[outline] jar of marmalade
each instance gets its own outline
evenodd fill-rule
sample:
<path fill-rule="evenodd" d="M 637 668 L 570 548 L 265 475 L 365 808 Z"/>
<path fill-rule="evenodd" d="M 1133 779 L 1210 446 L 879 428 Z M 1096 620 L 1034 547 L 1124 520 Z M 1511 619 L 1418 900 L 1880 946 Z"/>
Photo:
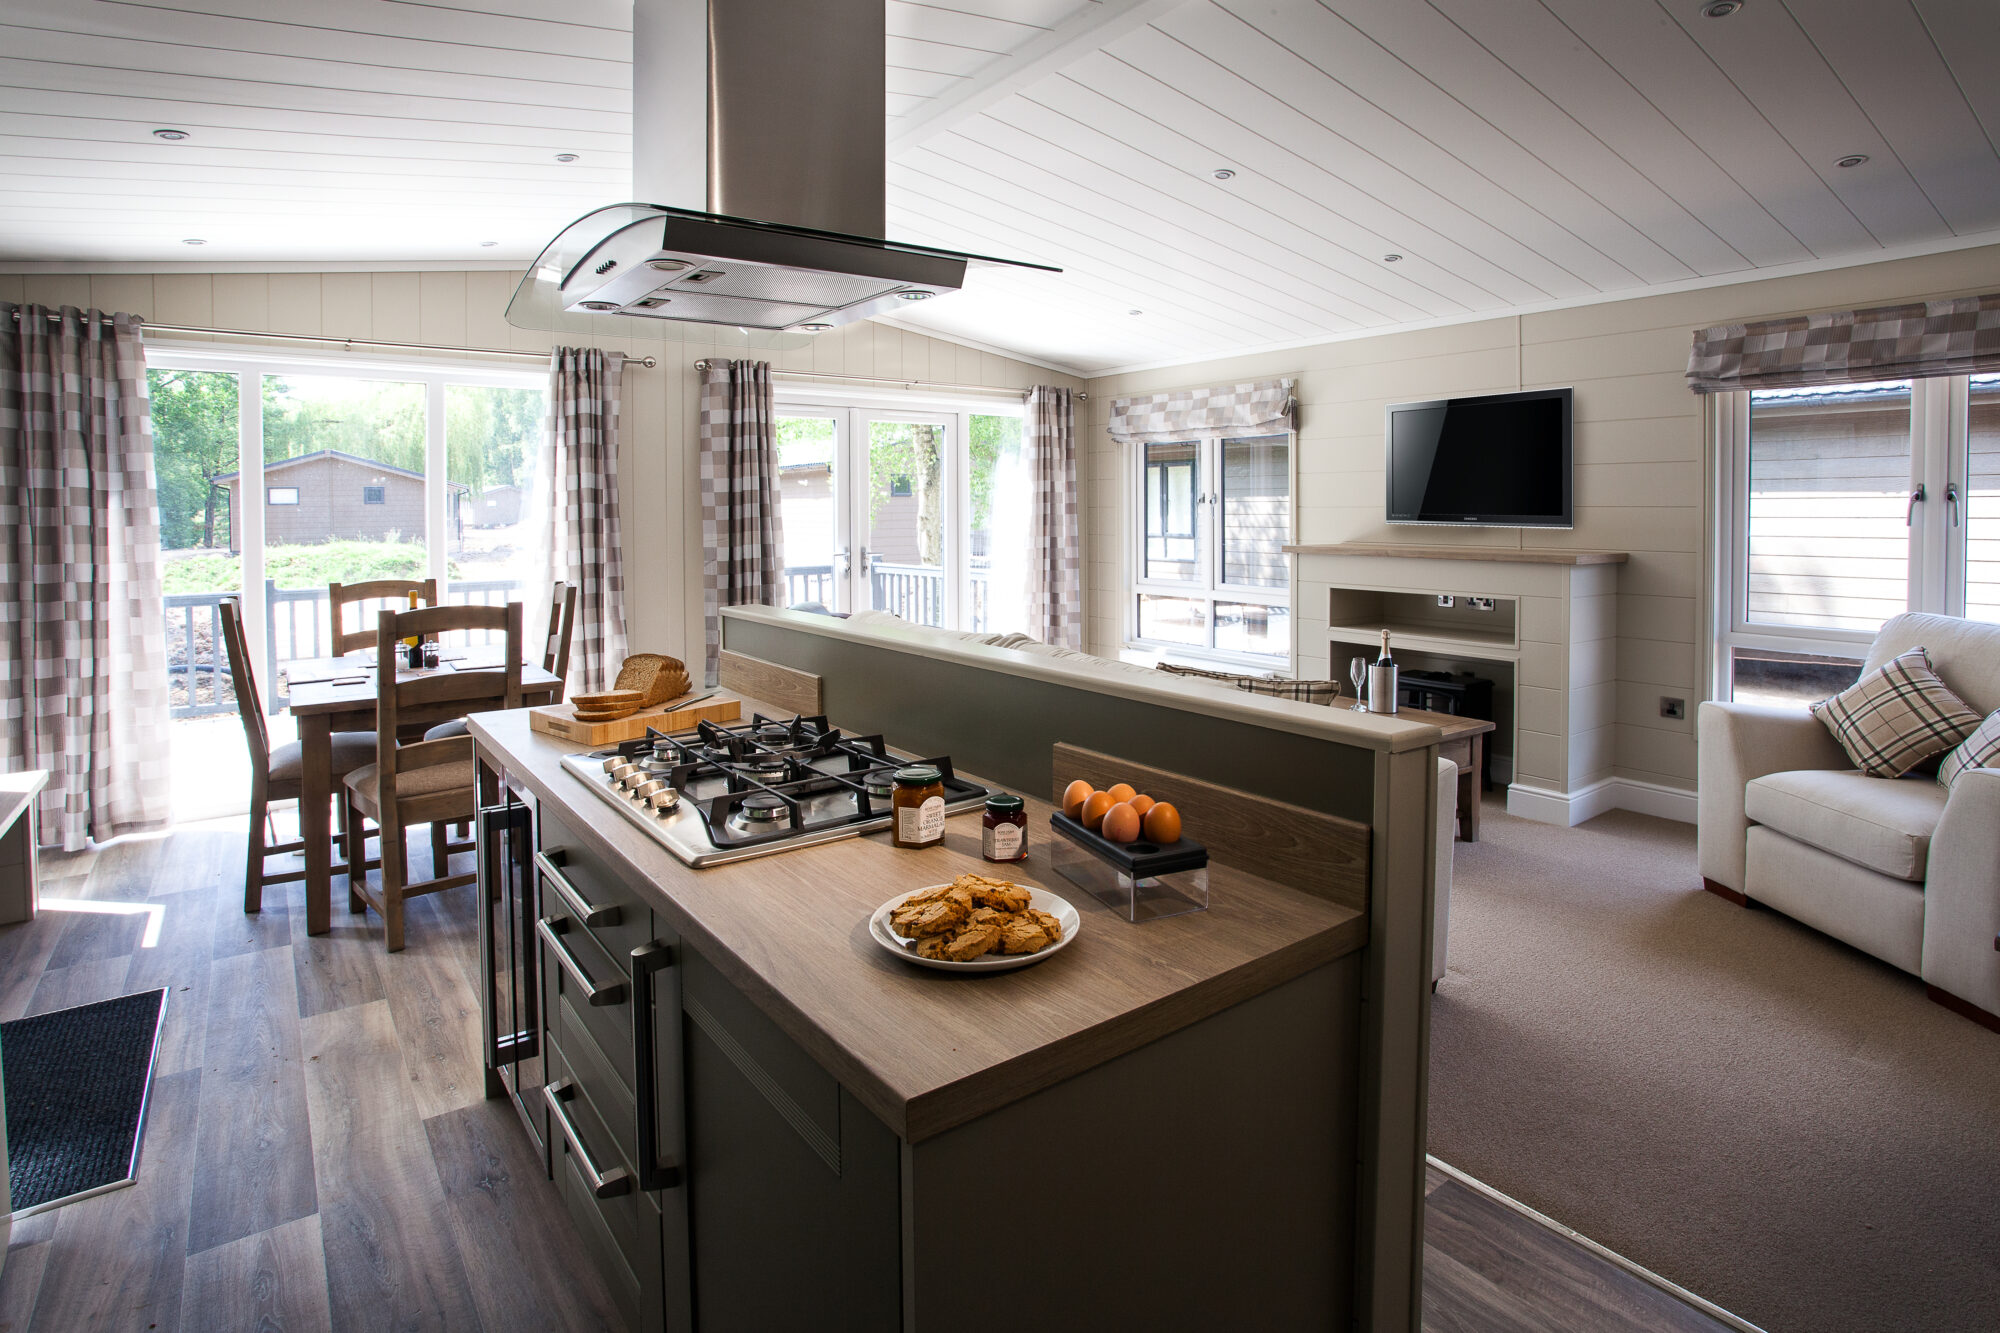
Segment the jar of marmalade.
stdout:
<path fill-rule="evenodd" d="M 892 797 L 893 845 L 899 848 L 919 849 L 942 845 L 945 821 L 945 800 L 941 771 L 933 765 L 913 765 L 895 771 Z"/>
<path fill-rule="evenodd" d="M 1020 796 L 1006 793 L 996 793 L 988 796 L 983 817 L 982 856 L 988 862 L 1005 863 L 1025 861 L 1027 857 L 1027 819 L 1024 801 Z"/>

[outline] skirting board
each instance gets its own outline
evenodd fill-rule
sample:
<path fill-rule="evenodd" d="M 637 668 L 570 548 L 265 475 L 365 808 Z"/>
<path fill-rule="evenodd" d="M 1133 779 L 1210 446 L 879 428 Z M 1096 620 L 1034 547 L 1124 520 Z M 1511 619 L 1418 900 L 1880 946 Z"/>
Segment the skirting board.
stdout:
<path fill-rule="evenodd" d="M 1696 792 L 1628 778 L 1606 778 L 1568 794 L 1516 782 L 1507 788 L 1507 813 L 1560 826 L 1575 826 L 1611 809 L 1624 809 L 1686 823 L 1697 822 Z"/>

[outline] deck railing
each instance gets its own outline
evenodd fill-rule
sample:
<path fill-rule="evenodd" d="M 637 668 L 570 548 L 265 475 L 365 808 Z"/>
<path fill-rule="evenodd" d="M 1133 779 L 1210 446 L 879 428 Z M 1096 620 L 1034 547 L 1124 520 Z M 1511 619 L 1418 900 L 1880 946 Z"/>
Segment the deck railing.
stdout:
<path fill-rule="evenodd" d="M 835 600 L 833 568 L 830 564 L 817 566 L 788 566 L 784 571 L 786 589 L 783 605 L 789 607 L 807 603 L 814 603 L 831 608 Z"/>
<path fill-rule="evenodd" d="M 175 718 L 206 716 L 236 711 L 236 701 L 222 646 L 219 605 L 223 598 L 242 595 L 233 591 L 168 594 L 163 598 L 170 688 L 170 715 Z M 328 656 L 332 641 L 327 588 L 282 589 L 267 579 L 265 586 L 266 661 L 264 686 L 274 714 L 289 703 L 288 681 L 281 669 L 285 663 Z M 448 586 L 447 599 L 451 604 L 503 605 L 521 587 L 517 580 L 455 581 Z M 465 631 L 461 637 L 477 646 L 500 640 L 498 631 Z M 363 620 L 396 603 L 384 600 L 359 605 Z M 538 642 L 533 631 L 528 631 L 528 642 Z"/>
<path fill-rule="evenodd" d="M 874 608 L 887 611 L 911 622 L 940 627 L 945 624 L 944 571 L 936 566 L 898 564 L 870 559 L 871 602 Z M 971 600 L 969 628 L 977 633 L 987 629 L 990 570 L 985 562 L 975 561 L 971 571 Z"/>

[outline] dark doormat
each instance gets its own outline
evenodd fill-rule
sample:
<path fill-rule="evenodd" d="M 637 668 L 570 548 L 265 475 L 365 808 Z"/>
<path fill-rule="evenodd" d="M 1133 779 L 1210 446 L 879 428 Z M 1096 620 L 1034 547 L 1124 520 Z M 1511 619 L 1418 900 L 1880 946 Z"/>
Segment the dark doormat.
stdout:
<path fill-rule="evenodd" d="M 16 1215 L 131 1182 L 135 1178 L 147 1098 L 167 996 L 163 988 L 0 1023 L 0 1074 L 4 1075 L 5 1113 L 11 1206 Z"/>

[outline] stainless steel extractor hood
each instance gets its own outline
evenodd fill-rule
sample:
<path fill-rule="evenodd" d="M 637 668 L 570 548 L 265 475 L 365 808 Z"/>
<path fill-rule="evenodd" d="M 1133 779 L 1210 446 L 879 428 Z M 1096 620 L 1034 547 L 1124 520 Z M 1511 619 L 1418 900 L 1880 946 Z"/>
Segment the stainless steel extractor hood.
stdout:
<path fill-rule="evenodd" d="M 573 329 L 592 316 L 625 316 L 661 325 L 717 325 L 768 332 L 817 332 L 959 290 L 969 267 L 995 265 L 1055 272 L 1059 269 L 879 239 L 884 228 L 884 4 L 872 0 L 634 0 L 634 189 L 666 202 L 618 204 L 590 212 L 556 236 L 526 275 L 507 311 L 509 322 L 532 329 Z"/>

